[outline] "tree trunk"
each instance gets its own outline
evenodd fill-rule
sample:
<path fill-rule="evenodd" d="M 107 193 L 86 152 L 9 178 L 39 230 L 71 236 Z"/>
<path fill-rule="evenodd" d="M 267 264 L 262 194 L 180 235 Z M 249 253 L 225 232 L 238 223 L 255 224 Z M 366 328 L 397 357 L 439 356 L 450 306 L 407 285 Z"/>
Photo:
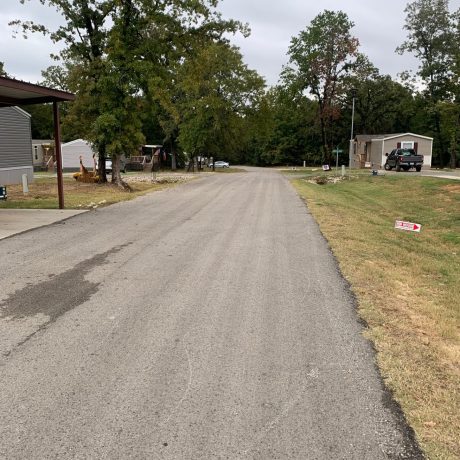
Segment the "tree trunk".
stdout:
<path fill-rule="evenodd" d="M 320 125 L 321 129 L 322 149 L 322 160 L 323 164 L 327 164 L 328 159 L 327 156 L 327 147 L 328 149 L 327 143 L 327 139 L 325 121 L 323 115 L 324 114 L 320 114 Z"/>
<path fill-rule="evenodd" d="M 98 169 L 99 183 L 105 183 L 107 182 L 106 171 L 106 166 L 105 162 L 106 154 L 105 146 L 99 146 L 98 159 Z"/>
<path fill-rule="evenodd" d="M 188 172 L 194 172 L 195 157 L 191 157 L 188 164 L 187 171 Z"/>
<path fill-rule="evenodd" d="M 457 151 L 457 139 L 456 134 L 455 132 L 452 136 L 450 147 L 450 168 L 452 169 L 456 169 Z"/>
<path fill-rule="evenodd" d="M 112 183 L 125 190 L 131 190 L 131 188 L 128 184 L 124 182 L 121 176 L 120 165 L 120 157 L 117 155 L 113 155 L 112 158 Z"/>
<path fill-rule="evenodd" d="M 457 165 L 457 156 L 458 134 L 458 129 L 460 125 L 460 113 L 458 113 L 457 118 L 457 122 L 455 127 L 454 132 L 452 135 L 451 145 L 450 152 L 450 166 L 452 169 L 456 169 Z"/>
<path fill-rule="evenodd" d="M 176 156 L 176 154 L 174 150 L 172 150 L 171 155 L 171 170 L 174 171 L 177 169 Z"/>
<path fill-rule="evenodd" d="M 440 115 L 438 110 L 436 110 L 435 113 L 435 124 L 436 132 L 439 144 L 439 152 L 440 168 L 443 169 L 444 167 L 444 143 L 442 137 L 440 122 Z"/>

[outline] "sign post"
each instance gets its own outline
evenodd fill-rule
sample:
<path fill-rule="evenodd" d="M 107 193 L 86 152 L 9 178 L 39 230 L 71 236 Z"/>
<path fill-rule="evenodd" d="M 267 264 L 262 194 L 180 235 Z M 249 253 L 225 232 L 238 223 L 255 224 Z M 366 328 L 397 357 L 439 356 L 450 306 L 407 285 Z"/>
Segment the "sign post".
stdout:
<path fill-rule="evenodd" d="M 342 149 L 341 151 L 337 145 L 335 152 L 336 154 L 336 175 L 338 175 L 338 159 L 339 153 L 342 153 L 343 151 Z"/>

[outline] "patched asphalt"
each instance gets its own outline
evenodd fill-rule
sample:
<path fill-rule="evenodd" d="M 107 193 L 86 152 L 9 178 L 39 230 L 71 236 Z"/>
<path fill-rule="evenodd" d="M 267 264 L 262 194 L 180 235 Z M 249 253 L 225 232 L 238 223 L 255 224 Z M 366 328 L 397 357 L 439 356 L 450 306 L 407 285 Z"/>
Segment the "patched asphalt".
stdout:
<path fill-rule="evenodd" d="M 0 414 L 0 458 L 16 459 L 33 458 L 290 459 L 420 459 L 421 453 L 399 409 L 385 389 L 376 367 L 373 346 L 362 337 L 363 327 L 356 313 L 354 298 L 314 220 L 287 180 L 275 171 L 249 168 L 245 174 L 204 174 L 201 180 L 89 213 L 0 241 Z"/>

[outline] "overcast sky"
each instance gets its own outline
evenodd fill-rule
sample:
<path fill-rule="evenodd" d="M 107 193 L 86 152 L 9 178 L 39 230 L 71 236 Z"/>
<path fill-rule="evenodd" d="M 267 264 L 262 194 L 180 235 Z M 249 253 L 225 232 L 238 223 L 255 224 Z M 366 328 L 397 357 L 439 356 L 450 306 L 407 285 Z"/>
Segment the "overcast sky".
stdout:
<path fill-rule="evenodd" d="M 226 18 L 232 18 L 249 23 L 252 32 L 250 38 L 234 37 L 233 42 L 240 48 L 249 67 L 258 71 L 266 80 L 269 85 L 276 85 L 283 65 L 288 63 L 287 53 L 291 38 L 306 28 L 314 17 L 326 9 L 337 11 L 343 10 L 356 25 L 352 31 L 360 42 L 360 51 L 366 54 L 382 74 L 389 74 L 394 77 L 403 70 L 417 69 L 418 62 L 408 54 L 401 56 L 395 53 L 395 48 L 405 40 L 407 33 L 404 29 L 406 0 L 279 0 L 275 1 L 261 0 L 221 0 L 219 9 Z M 14 77 L 25 81 L 36 82 L 41 79 L 41 70 L 52 64 L 48 54 L 59 50 L 48 38 L 36 34 L 25 41 L 20 34 L 16 39 L 12 38 L 12 29 L 6 24 L 13 19 L 33 20 L 51 26 L 59 22 L 59 17 L 55 11 L 40 4 L 39 0 L 29 0 L 23 5 L 17 0 L 0 0 L 0 61 L 4 62 L 6 71 Z M 451 11 L 460 8 L 460 0 L 450 0 Z"/>

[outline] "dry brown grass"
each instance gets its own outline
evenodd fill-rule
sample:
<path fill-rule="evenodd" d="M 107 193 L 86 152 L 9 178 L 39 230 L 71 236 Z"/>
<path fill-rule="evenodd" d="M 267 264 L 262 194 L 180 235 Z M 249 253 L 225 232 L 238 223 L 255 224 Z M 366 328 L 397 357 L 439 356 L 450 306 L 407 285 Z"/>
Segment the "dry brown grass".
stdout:
<path fill-rule="evenodd" d="M 366 334 L 375 344 L 378 362 L 383 378 L 402 407 L 428 457 L 434 459 L 460 459 L 460 453 L 460 184 L 433 179 L 399 177 L 363 178 L 338 184 L 314 185 L 303 180 L 296 181 L 297 188 L 306 201 L 339 261 L 342 272 L 350 282 L 359 302 L 359 313 L 369 326 Z M 394 229 L 393 224 L 397 218 L 423 224 L 421 234 L 405 233 Z"/>
<path fill-rule="evenodd" d="M 149 180 L 139 180 L 129 181 L 131 191 L 128 191 L 109 183 L 105 184 L 99 184 L 78 182 L 74 179 L 70 177 L 64 177 L 64 196 L 66 208 L 84 208 L 98 206 L 106 206 L 121 201 L 129 200 L 149 192 L 160 190 L 173 186 L 174 181 L 168 181 L 152 182 L 149 175 Z M 51 177 L 37 178 L 33 183 L 29 184 L 29 193 L 24 195 L 22 189 L 22 185 L 7 186 L 8 196 L 8 200 L 0 203 L 0 207 L 9 208 L 32 208 L 36 209 L 45 208 L 58 208 L 58 195 L 56 178 Z"/>

